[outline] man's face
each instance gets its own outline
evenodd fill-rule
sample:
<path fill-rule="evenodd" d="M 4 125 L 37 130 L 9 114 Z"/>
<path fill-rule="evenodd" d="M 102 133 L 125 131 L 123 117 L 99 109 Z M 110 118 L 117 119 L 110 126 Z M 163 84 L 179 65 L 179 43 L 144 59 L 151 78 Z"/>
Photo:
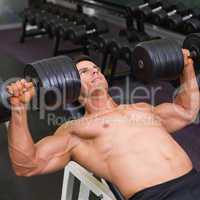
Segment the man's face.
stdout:
<path fill-rule="evenodd" d="M 96 94 L 94 93 L 99 91 L 106 92 L 108 91 L 108 84 L 104 76 L 101 72 L 99 67 L 91 61 L 82 61 L 78 63 L 76 65 L 80 75 L 81 81 L 81 96 L 90 96 Z"/>

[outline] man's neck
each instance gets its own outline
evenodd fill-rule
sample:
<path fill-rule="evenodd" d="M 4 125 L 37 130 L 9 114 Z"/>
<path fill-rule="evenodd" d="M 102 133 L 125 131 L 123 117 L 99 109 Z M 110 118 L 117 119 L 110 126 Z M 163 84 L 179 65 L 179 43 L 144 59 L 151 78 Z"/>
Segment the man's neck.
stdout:
<path fill-rule="evenodd" d="M 117 105 L 113 100 L 111 96 L 107 95 L 105 97 L 105 95 L 103 96 L 94 96 L 88 99 L 86 105 L 85 104 L 86 113 L 87 115 L 92 114 L 93 114 L 97 113 L 111 110 L 117 107 Z"/>

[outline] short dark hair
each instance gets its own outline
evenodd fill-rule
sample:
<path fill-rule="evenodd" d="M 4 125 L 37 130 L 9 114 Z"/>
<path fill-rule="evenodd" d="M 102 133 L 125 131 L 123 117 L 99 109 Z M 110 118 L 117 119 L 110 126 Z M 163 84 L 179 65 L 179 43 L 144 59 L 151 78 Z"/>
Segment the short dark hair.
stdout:
<path fill-rule="evenodd" d="M 96 64 L 94 60 L 90 57 L 87 55 L 81 54 L 83 55 L 80 55 L 76 56 L 73 60 L 75 64 L 77 64 L 82 61 L 90 61 Z"/>

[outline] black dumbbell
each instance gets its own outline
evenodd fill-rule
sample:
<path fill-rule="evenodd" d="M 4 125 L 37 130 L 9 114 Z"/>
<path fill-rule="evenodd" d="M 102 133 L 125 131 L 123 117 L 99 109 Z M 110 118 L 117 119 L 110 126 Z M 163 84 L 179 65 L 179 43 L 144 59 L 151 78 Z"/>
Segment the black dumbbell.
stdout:
<path fill-rule="evenodd" d="M 133 6 L 129 4 L 129 7 L 131 10 L 133 17 L 137 17 L 141 14 L 140 11 L 143 10 L 144 14 L 145 15 L 149 15 L 151 12 L 151 8 L 149 11 L 149 7 L 153 5 L 159 5 L 161 0 L 151 0 L 143 2 L 138 2 L 140 3 L 136 5 L 134 1 Z"/>
<path fill-rule="evenodd" d="M 172 7 L 173 9 L 173 7 L 175 3 L 171 0 L 166 0 L 162 1 L 149 1 L 149 3 L 139 6 L 137 10 L 136 8 L 135 11 L 134 10 L 133 15 L 139 18 L 141 18 L 148 21 L 151 20 L 152 17 L 151 17 L 153 14 L 158 12 L 164 14 L 166 13 L 166 10 L 170 10 Z M 150 4 L 147 6 L 145 5 Z"/>
<path fill-rule="evenodd" d="M 200 20 L 195 18 L 194 18 L 187 20 L 183 25 L 183 30 L 185 34 L 188 34 L 198 32 L 200 31 Z"/>
<path fill-rule="evenodd" d="M 129 64 L 132 64 L 132 56 L 135 46 L 139 43 L 137 42 L 133 43 L 124 44 L 121 48 L 120 51 L 120 58 L 125 61 Z"/>
<path fill-rule="evenodd" d="M 54 4 L 49 2 L 49 3 L 42 4 L 39 6 L 28 9 L 25 9 L 24 16 L 28 22 L 32 25 L 36 25 L 38 22 L 40 25 L 40 18 L 46 17 L 45 16 L 45 15 L 50 13 L 54 14 L 58 14 L 59 12 L 59 11 L 58 7 Z M 37 18 L 37 23 L 36 21 Z"/>
<path fill-rule="evenodd" d="M 41 28 L 45 28 L 46 30 L 50 30 L 52 24 L 54 24 L 60 19 L 65 18 L 65 20 L 70 18 L 71 20 L 70 12 L 73 16 L 74 14 L 74 12 L 73 12 L 68 9 L 66 9 L 62 7 L 55 7 L 55 8 L 54 12 L 43 12 L 37 15 L 36 18 L 36 24 L 41 30 Z"/>
<path fill-rule="evenodd" d="M 60 24 L 58 27 L 58 31 L 57 29 L 59 35 L 65 40 L 67 39 L 68 40 L 69 38 L 68 31 L 72 29 L 78 25 L 84 25 L 89 23 L 89 17 L 83 14 L 78 14 L 80 15 L 74 16 L 73 20 L 71 20 L 66 23 L 67 22 L 61 23 Z"/>
<path fill-rule="evenodd" d="M 69 22 L 69 19 L 67 18 L 55 18 L 51 20 L 48 20 L 50 21 L 44 23 L 44 27 L 47 31 L 48 32 L 52 34 L 54 36 L 58 35 L 59 34 L 59 30 L 61 26 L 62 27 L 65 24 L 67 24 L 71 26 L 72 25 L 74 25 L 74 22 Z"/>
<path fill-rule="evenodd" d="M 56 26 L 54 27 L 56 31 L 57 35 L 62 36 L 60 37 L 64 40 L 68 40 L 69 39 L 68 35 L 68 31 L 70 28 L 75 26 L 78 25 L 76 21 L 70 21 L 68 22 L 62 22 Z"/>
<path fill-rule="evenodd" d="M 36 8 L 37 9 L 33 8 L 35 9 L 26 10 L 26 13 L 25 11 L 24 16 L 28 23 L 33 26 L 36 25 L 36 17 L 35 16 L 39 14 L 41 11 L 40 9 Z"/>
<path fill-rule="evenodd" d="M 58 14 L 59 12 L 59 5 L 58 7 L 55 3 L 49 2 L 42 4 L 41 8 L 42 10 L 46 10 L 46 11 L 51 13 L 54 14 Z"/>
<path fill-rule="evenodd" d="M 113 37 L 108 46 L 109 52 L 112 56 L 118 56 L 116 57 L 120 58 L 121 49 L 124 47 L 129 45 L 129 43 L 127 39 L 119 37 Z"/>
<path fill-rule="evenodd" d="M 49 13 L 48 6 L 43 6 L 45 5 L 41 6 L 40 8 L 30 9 L 27 13 L 26 11 L 25 18 L 28 20 L 26 21 L 32 25 L 36 25 L 36 19 L 37 19 L 41 16 L 43 16 L 48 13 Z"/>
<path fill-rule="evenodd" d="M 63 27 L 71 26 L 83 23 L 85 22 L 85 19 L 83 17 L 79 17 L 78 13 L 76 13 L 70 10 L 63 10 L 63 13 L 60 15 L 54 15 L 48 19 L 47 18 L 44 22 L 43 20 L 43 26 L 47 31 L 48 32 L 53 36 L 57 35 L 59 34 L 59 30 Z"/>
<path fill-rule="evenodd" d="M 37 5 L 38 6 L 33 6 L 26 8 L 22 11 L 23 12 L 19 14 L 24 18 L 28 18 L 26 17 L 28 16 L 32 13 L 37 10 L 39 10 L 40 7 Z"/>
<path fill-rule="evenodd" d="M 58 17 L 57 16 L 51 13 L 48 13 L 44 12 L 46 13 L 41 13 L 37 15 L 36 14 L 35 20 L 37 27 L 40 29 L 44 28 L 44 24 L 48 21 L 52 21 L 50 20 Z"/>
<path fill-rule="evenodd" d="M 181 14 L 176 14 L 171 16 L 166 19 L 166 24 L 170 29 L 179 31 L 184 32 L 185 32 L 184 28 L 184 24 L 188 22 L 187 21 L 193 18 L 193 17 L 197 17 L 197 19 L 200 15 L 200 9 L 196 8 L 194 9 L 187 9 Z M 199 28 L 199 24 L 197 21 L 198 24 L 196 24 Z"/>
<path fill-rule="evenodd" d="M 80 94 L 81 85 L 79 73 L 73 61 L 69 57 L 65 56 L 52 57 L 54 58 L 44 59 L 27 65 L 24 70 L 24 76 L 27 81 L 31 81 L 33 83 L 37 96 L 36 96 L 39 100 L 40 105 L 40 109 L 47 109 L 51 106 L 58 105 L 55 107 L 59 108 L 67 104 L 77 101 Z M 1 109 L 0 117 L 0 121 L 1 123 L 9 120 L 10 116 L 10 108 L 9 99 L 12 95 L 7 92 L 7 86 L 11 83 L 8 79 L 5 82 L 1 81 L 0 84 L 0 111 Z M 63 96 L 62 97 L 59 102 L 59 96 Z M 33 106 L 38 107 L 38 104 Z M 44 96 L 42 98 L 38 98 L 42 96 L 40 95 Z"/>
<path fill-rule="evenodd" d="M 109 49 L 109 45 L 111 42 L 113 38 L 113 34 L 109 33 L 104 33 L 106 34 L 103 34 L 93 37 L 89 39 L 90 44 L 96 48 L 98 50 L 103 53 L 108 53 Z"/>
<path fill-rule="evenodd" d="M 182 48 L 187 49 L 190 51 L 190 57 L 194 60 L 194 64 L 195 70 L 198 74 L 200 70 L 200 36 L 199 32 L 194 34 L 191 34 L 187 36 L 184 42 L 182 47 L 175 40 L 169 39 L 163 39 L 145 42 L 140 43 L 136 46 L 132 55 L 134 72 L 135 76 L 140 80 L 144 82 L 150 82 L 154 80 L 176 80 L 180 75 L 183 70 L 184 66 L 184 59 L 183 55 Z"/>
<path fill-rule="evenodd" d="M 183 28 L 182 28 L 184 33 L 186 34 L 195 33 L 200 31 L 200 14 L 198 14 L 198 15 L 195 16 L 198 18 L 191 18 L 188 20 L 183 24 Z M 199 8 L 198 8 L 194 9 L 193 10 L 194 14 L 195 12 L 195 10 L 197 10 L 196 13 L 198 13 L 198 12 L 200 13 L 200 10 Z"/>
<path fill-rule="evenodd" d="M 87 20 L 86 24 L 78 26 L 71 27 L 68 31 L 67 33 L 70 40 L 75 41 L 73 42 L 78 42 L 85 37 L 90 37 L 95 35 L 99 35 L 108 32 L 108 25 L 105 21 L 96 19 L 97 18 L 91 18 Z"/>
<path fill-rule="evenodd" d="M 119 35 L 121 37 L 125 37 L 127 38 L 129 42 L 133 42 L 137 41 L 141 42 L 143 41 L 150 40 L 151 37 L 145 32 L 140 32 L 132 28 L 133 29 L 124 29 L 120 30 Z"/>
<path fill-rule="evenodd" d="M 181 13 L 186 10 L 186 8 L 184 4 L 179 2 L 180 3 L 178 3 L 174 5 L 171 5 L 173 6 L 169 9 L 165 11 L 167 12 L 158 12 L 152 13 L 151 17 L 151 21 L 153 24 L 160 25 L 165 25 L 165 19 L 173 15 L 179 13 L 177 14 Z"/>
<path fill-rule="evenodd" d="M 46 31 L 53 35 L 55 35 L 55 26 L 60 25 L 61 21 L 62 23 L 66 23 L 70 21 L 69 20 L 68 18 L 62 18 L 58 15 L 52 15 L 54 16 L 50 16 L 48 20 L 47 17 L 45 21 L 43 21 L 43 26 Z"/>

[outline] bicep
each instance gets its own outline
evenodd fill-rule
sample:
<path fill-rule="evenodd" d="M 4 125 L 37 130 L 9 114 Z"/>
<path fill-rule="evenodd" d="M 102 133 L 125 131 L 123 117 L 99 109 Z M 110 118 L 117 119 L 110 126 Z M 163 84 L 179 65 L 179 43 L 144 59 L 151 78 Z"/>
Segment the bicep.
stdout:
<path fill-rule="evenodd" d="M 67 132 L 64 133 L 59 129 L 53 136 L 49 136 L 41 140 L 37 143 L 35 144 L 36 152 L 35 158 L 38 165 L 35 173 L 38 174 L 44 174 L 53 172 L 61 169 L 65 167 L 70 160 L 71 158 L 71 153 L 72 149 L 78 145 L 79 141 L 74 137 L 70 134 L 66 133 Z M 33 172 L 34 174 L 34 169 Z"/>
<path fill-rule="evenodd" d="M 53 156 L 49 159 L 44 162 L 44 164 L 41 169 L 38 173 L 39 174 L 45 174 L 54 172 L 58 171 L 62 169 L 67 165 L 71 158 L 70 154 L 68 153 L 66 153 L 61 155 L 55 156 Z"/>
<path fill-rule="evenodd" d="M 155 112 L 156 114 L 159 118 L 161 123 L 165 128 L 168 132 L 172 133 L 181 129 L 188 125 L 190 122 L 191 124 L 190 118 L 191 120 L 190 114 L 181 106 L 177 104 L 173 103 L 164 103 L 155 107 Z"/>

